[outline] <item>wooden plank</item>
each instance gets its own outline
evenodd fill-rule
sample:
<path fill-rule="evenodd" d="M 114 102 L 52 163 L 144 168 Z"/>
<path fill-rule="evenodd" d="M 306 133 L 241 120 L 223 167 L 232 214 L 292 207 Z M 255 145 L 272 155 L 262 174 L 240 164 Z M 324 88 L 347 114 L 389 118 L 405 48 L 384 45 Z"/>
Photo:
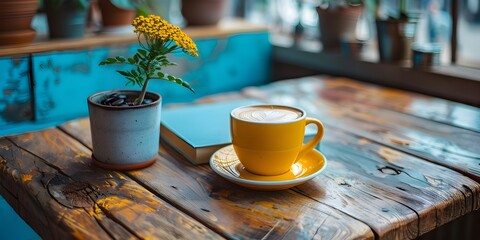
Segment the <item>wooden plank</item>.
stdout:
<path fill-rule="evenodd" d="M 92 165 L 90 158 L 91 151 L 81 144 L 57 129 L 49 129 L 44 131 L 9 137 L 2 140 L 0 155 L 4 160 L 2 164 L 2 177 L 9 179 L 12 187 L 20 188 L 24 185 L 32 184 L 30 188 L 23 189 L 31 198 L 17 198 L 28 210 L 36 204 L 41 205 L 38 209 L 49 213 L 44 215 L 47 223 L 58 224 L 63 231 L 62 238 L 110 238 L 121 239 L 125 237 L 166 239 L 177 238 L 202 238 L 213 239 L 221 237 L 163 201 L 144 188 L 121 173 L 100 169 Z M 56 228 L 47 229 L 47 234 L 39 232 L 43 237 L 48 238 L 51 234 L 55 239 L 58 232 Z M 31 223 L 37 231 L 39 224 Z M 18 176 L 18 172 L 27 174 Z M 39 192 L 44 198 L 38 198 Z"/>
<path fill-rule="evenodd" d="M 356 137 L 330 127 L 321 145 L 321 149 L 331 161 L 329 165 L 330 173 L 325 173 L 330 179 L 317 179 L 299 187 L 300 191 L 319 200 L 336 207 L 363 221 L 362 213 L 358 213 L 356 207 L 360 206 L 361 210 L 389 212 L 393 206 L 384 201 L 379 203 L 365 198 L 365 193 L 392 200 L 411 208 L 419 217 L 418 222 L 419 234 L 423 234 L 474 210 L 478 209 L 480 205 L 480 184 L 454 171 L 422 160 L 401 152 L 382 146 L 363 138 Z M 316 189 L 327 184 L 334 185 L 338 185 L 336 189 L 347 203 L 347 206 L 339 201 L 325 201 L 326 196 L 330 195 L 335 196 L 330 192 L 319 194 Z M 368 202 L 368 206 L 379 204 L 373 209 L 363 209 L 361 202 Z M 389 215 L 378 212 L 379 220 Z"/>
<path fill-rule="evenodd" d="M 480 109 L 476 107 L 425 95 L 392 88 L 388 88 L 344 78 L 323 76 L 316 76 L 290 80 L 296 81 L 300 84 L 310 86 L 311 91 L 315 91 L 325 99 L 345 104 L 350 103 L 355 103 L 378 108 L 383 108 L 447 124 L 475 131 L 480 132 Z M 281 84 L 293 84 L 287 81 Z"/>
<path fill-rule="evenodd" d="M 332 79 L 327 79 L 321 93 L 323 97 L 333 100 L 345 102 L 353 102 L 375 107 L 384 108 L 419 117 L 480 132 L 480 112 L 479 108 L 455 102 L 406 91 L 382 87 L 370 84 L 360 82 L 344 78 L 334 78 Z"/>
<path fill-rule="evenodd" d="M 85 211 L 80 208 L 74 209 L 70 209 L 56 201 L 49 193 L 46 185 L 52 176 L 58 173 L 55 169 L 44 164 L 41 160 L 17 147 L 16 145 L 4 138 L 0 140 L 0 162 L 2 194 L 22 218 L 41 236 L 46 239 L 68 239 L 72 236 L 88 238 L 110 238 L 108 233 L 104 231 L 98 223 Z"/>
<path fill-rule="evenodd" d="M 480 134 L 476 132 L 396 112 L 352 102 L 348 103 L 340 102 L 325 98 L 309 84 L 291 82 L 289 83 L 277 83 L 258 88 L 248 88 L 243 92 L 247 96 L 259 98 L 271 103 L 280 104 L 295 105 L 305 109 L 310 116 L 317 117 L 326 124 L 336 127 L 356 135 L 364 137 L 395 149 L 403 151 L 433 162 L 461 172 L 480 183 L 480 149 L 477 144 L 480 140 Z"/>
<path fill-rule="evenodd" d="M 177 207 L 190 214 L 211 228 L 230 238 L 267 239 L 303 239 L 307 238 L 324 239 L 336 238 L 340 239 L 363 238 L 369 239 L 373 238 L 373 234 L 368 226 L 344 214 L 337 210 L 290 190 L 277 192 L 261 192 L 245 189 L 229 182 L 216 175 L 207 165 L 199 166 L 193 166 L 174 152 L 168 151 L 163 146 L 160 150 L 161 157 L 157 163 L 146 169 L 127 173 L 133 178 L 142 183 L 161 197 L 166 199 Z M 91 147 L 88 127 L 88 120 L 84 120 L 71 122 L 61 127 L 66 131 Z"/>

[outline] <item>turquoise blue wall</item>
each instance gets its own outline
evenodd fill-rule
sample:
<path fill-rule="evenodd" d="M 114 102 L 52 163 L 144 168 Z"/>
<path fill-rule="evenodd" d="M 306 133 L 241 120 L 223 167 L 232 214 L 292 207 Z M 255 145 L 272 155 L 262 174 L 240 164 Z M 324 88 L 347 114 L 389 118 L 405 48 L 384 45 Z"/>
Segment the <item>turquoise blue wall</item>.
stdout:
<path fill-rule="evenodd" d="M 14 211 L 1 195 L 0 196 L 0 239 L 11 240 L 9 239 L 16 240 L 28 240 L 41 239 Z"/>

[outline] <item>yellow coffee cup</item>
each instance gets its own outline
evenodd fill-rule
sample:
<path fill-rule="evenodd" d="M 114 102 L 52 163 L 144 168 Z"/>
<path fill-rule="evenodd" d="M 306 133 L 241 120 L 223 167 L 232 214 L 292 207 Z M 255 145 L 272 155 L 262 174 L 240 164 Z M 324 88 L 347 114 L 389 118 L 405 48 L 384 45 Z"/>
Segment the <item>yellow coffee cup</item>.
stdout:
<path fill-rule="evenodd" d="M 254 105 L 241 107 L 232 110 L 230 115 L 231 133 L 233 147 L 238 158 L 247 171 L 260 175 L 279 175 L 288 172 L 294 163 L 306 153 L 312 150 L 319 143 L 323 136 L 324 128 L 322 124 L 319 120 L 312 118 L 307 118 L 304 110 L 295 107 L 276 105 Z M 309 142 L 303 144 L 305 132 L 305 127 L 309 124 L 313 124 L 317 125 L 317 133 Z"/>

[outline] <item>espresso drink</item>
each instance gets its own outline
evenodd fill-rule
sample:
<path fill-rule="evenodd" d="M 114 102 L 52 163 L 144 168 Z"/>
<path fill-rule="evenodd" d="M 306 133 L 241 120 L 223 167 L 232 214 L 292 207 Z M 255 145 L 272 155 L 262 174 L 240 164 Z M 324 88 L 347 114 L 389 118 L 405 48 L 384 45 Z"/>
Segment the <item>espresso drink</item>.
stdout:
<path fill-rule="evenodd" d="M 297 109 L 281 106 L 269 106 L 249 106 L 236 109 L 232 112 L 233 116 L 241 120 L 253 122 L 286 122 L 294 120 L 302 117 L 303 113 Z"/>

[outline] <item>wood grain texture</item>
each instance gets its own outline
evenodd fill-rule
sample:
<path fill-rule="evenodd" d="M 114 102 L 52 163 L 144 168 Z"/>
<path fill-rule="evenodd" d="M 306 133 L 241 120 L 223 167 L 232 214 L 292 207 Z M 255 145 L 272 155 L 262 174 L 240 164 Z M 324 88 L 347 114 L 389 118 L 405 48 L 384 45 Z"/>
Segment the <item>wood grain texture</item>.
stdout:
<path fill-rule="evenodd" d="M 306 110 L 309 115 L 318 118 L 327 125 L 341 129 L 355 135 L 367 138 L 384 145 L 419 157 L 461 172 L 480 182 L 480 149 L 477 144 L 480 140 L 480 136 L 478 132 L 437 122 L 422 118 L 416 117 L 379 107 L 370 106 L 355 102 L 345 102 L 324 98 L 316 84 L 312 85 L 312 81 L 295 82 L 291 81 L 272 84 L 258 88 L 248 88 L 243 91 L 246 96 L 259 98 L 267 102 L 278 104 L 296 105 Z"/>
<path fill-rule="evenodd" d="M 327 98 L 330 96 L 339 101 L 360 103 L 367 106 L 371 106 L 388 109 L 418 117 L 427 119 L 475 131 L 480 132 L 480 113 L 479 108 L 455 102 L 415 93 L 358 82 L 343 78 L 333 78 L 326 81 L 326 86 L 322 91 L 322 97 Z M 338 95 L 347 97 L 345 99 L 335 98 Z"/>
<path fill-rule="evenodd" d="M 129 176 L 140 182 L 152 191 L 202 222 L 211 228 L 230 238 L 264 239 L 349 239 L 354 238 L 369 239 L 373 238 L 373 234 L 368 226 L 344 214 L 337 210 L 290 190 L 275 192 L 261 192 L 245 189 L 229 182 L 216 175 L 207 165 L 199 166 L 194 166 L 170 149 L 168 151 L 163 146 L 160 150 L 161 158 L 157 163 L 148 168 L 138 171 L 128 172 Z M 88 121 L 85 119 L 80 121 L 68 123 L 61 128 L 71 135 L 79 138 L 90 147 L 91 142 L 83 129 L 88 128 Z"/>
<path fill-rule="evenodd" d="M 406 114 L 475 131 L 480 132 L 480 113 L 479 108 L 455 102 L 420 94 L 397 89 L 383 87 L 376 85 L 361 82 L 346 78 L 333 77 L 327 76 L 315 76 L 291 80 L 293 82 L 285 81 L 281 84 L 294 84 L 292 83 L 309 85 L 312 90 L 317 92 L 322 98 L 344 104 L 353 103 L 360 104 L 371 107 L 387 109 Z"/>
<path fill-rule="evenodd" d="M 325 173 L 327 178 L 317 178 L 297 188 L 305 194 L 344 211 L 369 224 L 376 232 L 380 232 L 383 224 L 378 224 L 382 221 L 388 221 L 397 220 L 399 224 L 405 223 L 394 204 L 388 202 L 392 201 L 401 204 L 415 212 L 418 217 L 417 222 L 418 226 L 407 226 L 411 231 L 406 233 L 415 235 L 414 229 L 418 228 L 417 234 L 423 234 L 474 210 L 478 209 L 480 205 L 480 184 L 456 172 L 377 144 L 366 139 L 352 136 L 336 129 L 330 128 L 321 145 L 321 149 L 330 161 L 329 166 Z M 336 190 L 341 197 L 343 201 L 339 201 L 331 191 L 326 191 L 325 195 L 320 195 L 315 191 L 319 186 L 334 185 L 338 185 Z M 416 236 L 393 233 L 396 238 L 411 238 Z M 378 215 L 378 219 L 365 218 L 372 214 Z M 403 227 L 397 226 L 396 232 Z"/>
<path fill-rule="evenodd" d="M 17 197 L 17 201 L 30 210 L 29 204 L 40 204 L 36 209 L 43 212 L 38 213 L 40 220 L 31 219 L 31 213 L 26 213 L 24 217 L 42 237 L 58 239 L 74 238 L 95 239 L 151 238 L 160 239 L 198 238 L 216 239 L 218 235 L 158 198 L 147 190 L 124 175 L 119 173 L 100 169 L 91 164 L 90 156 L 91 152 L 81 144 L 57 129 L 48 130 L 1 139 L 2 175 L 6 182 L 10 182 L 11 187 L 6 189 L 16 189 L 19 180 L 27 188 L 22 190 L 24 194 L 31 198 Z M 37 222 L 45 222 L 51 225 L 59 225 L 51 228 L 42 225 Z"/>
<path fill-rule="evenodd" d="M 354 137 L 332 128 L 326 135 L 322 148 L 330 161 L 327 170 L 319 177 L 310 182 L 298 187 L 298 192 L 323 204 L 329 205 L 368 224 L 380 238 L 414 238 L 469 212 L 480 207 L 480 185 L 466 177 L 453 171 L 374 143 L 366 139 Z M 219 205 L 229 209 L 233 203 L 224 203 L 197 205 L 201 202 L 186 203 L 184 199 L 202 199 L 207 198 L 197 186 L 192 186 L 191 183 L 207 185 L 204 189 L 234 188 L 236 195 L 242 191 L 235 186 L 224 186 L 221 179 L 212 179 L 206 174 L 213 174 L 207 165 L 199 169 L 190 165 L 186 162 L 175 160 L 181 157 L 174 152 L 162 150 L 162 161 L 140 172 L 132 172 L 132 177 L 143 183 L 157 192 L 204 221 L 212 221 L 207 216 L 214 213 L 218 222 L 207 223 L 213 228 L 220 228 L 219 231 L 239 231 L 228 229 L 236 226 L 222 226 L 221 219 L 229 218 L 218 211 Z M 91 142 L 82 129 L 88 126 L 88 121 L 84 119 L 66 124 L 61 128 L 90 146 Z M 243 220 L 252 221 L 241 213 L 235 213 Z M 203 217 L 203 209 L 207 209 L 209 214 Z M 171 179 L 182 180 L 172 184 Z M 243 233 L 251 238 L 253 233 Z M 199 183 L 199 176 L 206 179 Z M 253 205 L 245 208 L 252 209 Z"/>
<path fill-rule="evenodd" d="M 322 204 L 329 205 L 368 224 L 375 232 L 376 236 L 387 239 L 398 238 L 415 238 L 479 207 L 480 196 L 480 185 L 468 178 L 454 171 L 380 145 L 366 139 L 351 136 L 342 131 L 332 128 L 321 146 L 329 161 L 329 167 L 321 176 L 295 189 L 299 193 Z M 251 225 L 255 218 L 237 209 L 258 209 L 260 203 L 273 205 L 277 213 L 288 214 L 293 219 L 301 216 L 292 216 L 293 212 L 298 212 L 302 216 L 309 215 L 293 207 L 297 203 L 313 205 L 295 195 L 283 194 L 280 202 L 273 197 L 260 200 L 252 199 L 247 203 L 242 202 L 251 191 L 235 186 L 218 177 L 206 166 L 195 167 L 190 165 L 172 150 L 161 148 L 162 159 L 151 167 L 140 171 L 130 172 L 131 176 L 185 211 L 190 212 L 196 218 L 231 237 L 238 236 L 258 237 L 261 230 Z M 88 121 L 85 119 L 64 124 L 62 129 L 86 144 L 91 145 L 90 138 L 85 133 L 88 128 Z M 229 218 L 242 219 L 243 224 L 249 223 L 251 232 L 238 228 L 239 224 L 224 220 Z M 299 236 L 280 232 L 264 229 L 275 237 Z M 263 196 L 276 193 L 264 193 L 254 192 L 255 196 Z M 286 213 L 278 206 L 290 206 Z M 262 216 L 267 216 L 273 213 L 262 212 Z M 270 225 L 274 226 L 271 219 L 266 218 Z"/>
<path fill-rule="evenodd" d="M 2 188 L 2 194 L 26 222 L 41 236 L 46 239 L 66 239 L 72 236 L 87 238 L 110 238 L 109 236 L 89 213 L 84 211 L 80 208 L 76 209 L 70 209 L 56 201 L 49 193 L 46 186 L 51 178 L 57 174 L 57 170 L 44 164 L 42 160 L 23 150 L 7 139 L 0 139 L 1 180 Z"/>

